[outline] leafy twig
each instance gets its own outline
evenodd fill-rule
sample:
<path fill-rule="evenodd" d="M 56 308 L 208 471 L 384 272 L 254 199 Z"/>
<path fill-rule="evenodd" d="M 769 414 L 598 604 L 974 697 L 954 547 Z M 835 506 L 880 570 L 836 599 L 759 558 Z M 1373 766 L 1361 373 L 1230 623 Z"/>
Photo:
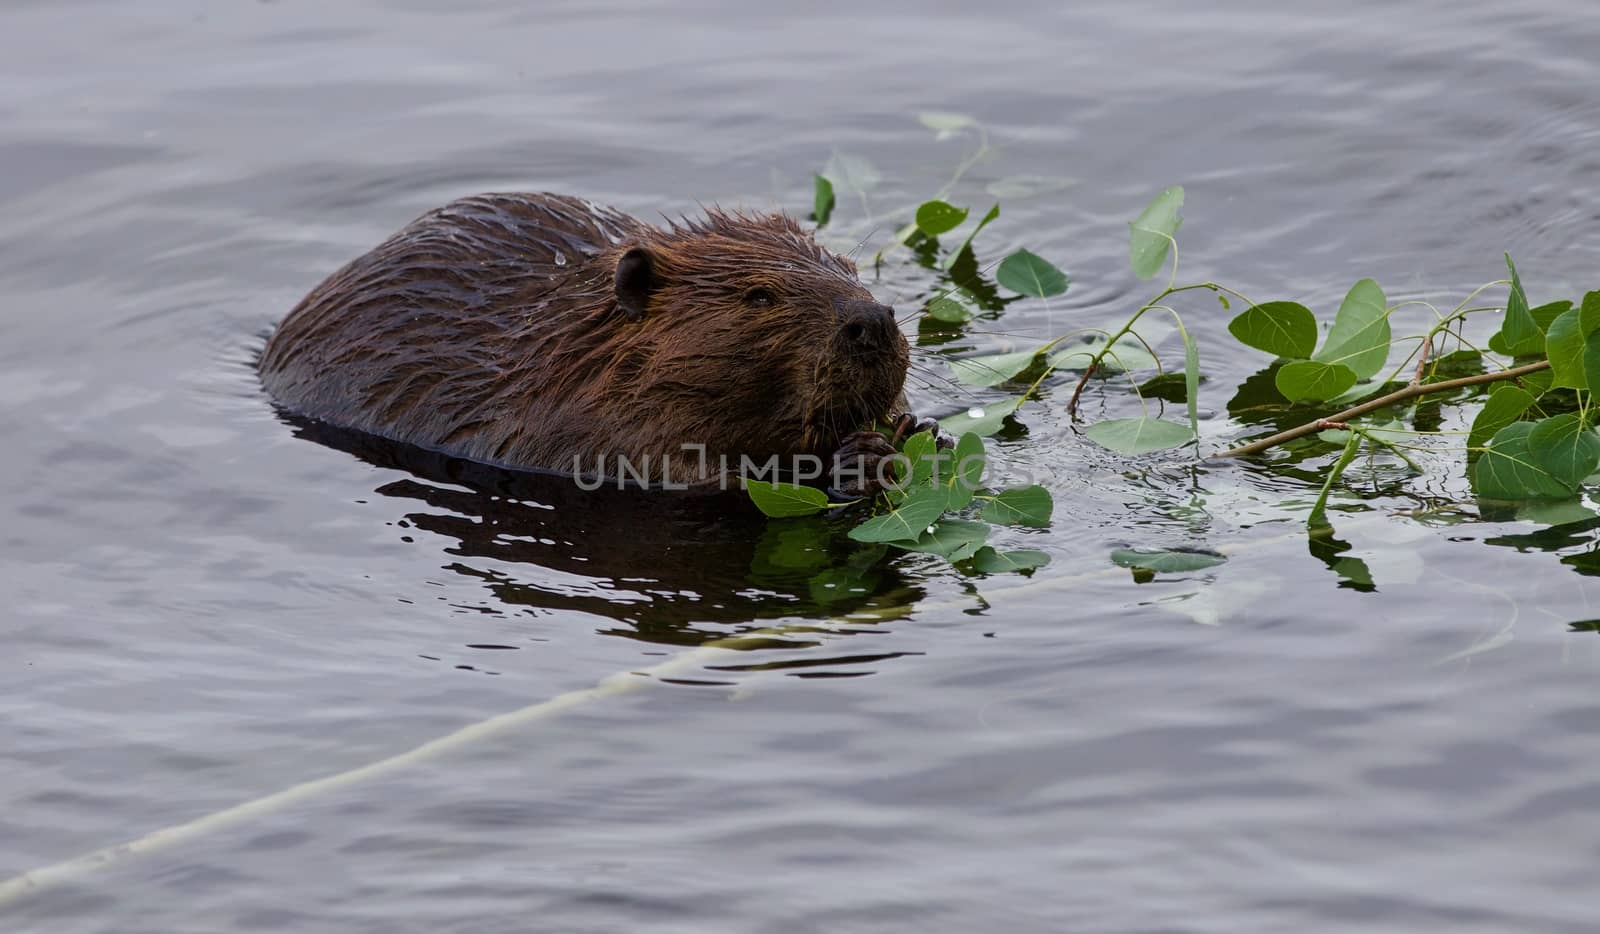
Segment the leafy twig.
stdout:
<path fill-rule="evenodd" d="M 1252 455 L 1319 431 L 1329 422 L 1345 422 L 1369 413 L 1412 398 L 1509 379 L 1516 379 L 1550 367 L 1549 361 L 1545 360 L 1509 369 L 1430 384 L 1412 383 L 1401 389 L 1333 415 L 1318 419 L 1254 442 L 1211 455 L 1207 459 L 1219 459 Z"/>

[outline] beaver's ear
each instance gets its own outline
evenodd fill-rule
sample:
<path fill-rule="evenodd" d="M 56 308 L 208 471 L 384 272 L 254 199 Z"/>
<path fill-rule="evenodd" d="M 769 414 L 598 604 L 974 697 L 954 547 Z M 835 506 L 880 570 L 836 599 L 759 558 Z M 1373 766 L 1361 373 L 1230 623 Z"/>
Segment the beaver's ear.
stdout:
<path fill-rule="evenodd" d="M 644 317 L 650 295 L 658 285 L 652 254 L 645 248 L 636 246 L 628 250 L 618 261 L 615 272 L 615 292 L 618 305 L 630 320 L 639 321 Z"/>

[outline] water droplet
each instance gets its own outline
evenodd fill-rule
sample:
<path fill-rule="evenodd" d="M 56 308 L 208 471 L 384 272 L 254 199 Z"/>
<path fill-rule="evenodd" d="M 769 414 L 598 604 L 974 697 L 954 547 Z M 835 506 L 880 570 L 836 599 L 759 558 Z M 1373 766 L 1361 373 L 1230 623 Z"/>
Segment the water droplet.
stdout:
<path fill-rule="evenodd" d="M 981 407 L 974 407 L 967 410 L 967 415 L 972 418 L 982 418 L 985 414 L 985 410 Z"/>
<path fill-rule="evenodd" d="M 567 263 L 567 257 L 560 251 L 558 250 L 554 252 L 553 261 L 556 266 L 565 266 Z"/>

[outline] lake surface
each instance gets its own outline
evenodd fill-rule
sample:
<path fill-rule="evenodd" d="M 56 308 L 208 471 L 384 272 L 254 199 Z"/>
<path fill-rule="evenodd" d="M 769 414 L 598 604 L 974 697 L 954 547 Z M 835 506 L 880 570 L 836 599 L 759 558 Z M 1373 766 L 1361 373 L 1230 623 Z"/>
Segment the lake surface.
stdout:
<path fill-rule="evenodd" d="M 1049 530 L 998 532 L 1002 545 L 1046 550 L 1053 562 L 1032 576 L 967 577 L 927 555 L 869 565 L 842 596 L 816 579 L 850 557 L 786 546 L 785 526 L 555 488 L 494 492 L 318 443 L 273 413 L 250 370 L 265 333 L 319 279 L 422 211 L 462 194 L 503 188 L 573 192 L 652 218 L 715 202 L 807 213 L 812 175 L 839 152 L 877 167 L 867 206 L 842 194 L 833 236 L 886 238 L 896 211 L 938 191 L 971 140 L 935 141 L 918 111 L 970 113 L 1001 148 L 949 194 L 982 210 L 991 182 L 1025 174 L 1075 183 L 1004 204 L 979 246 L 990 261 L 1023 244 L 1074 275 L 1065 297 L 1023 303 L 943 349 L 984 350 L 1123 318 L 1153 291 L 1126 271 L 1126 223 L 1163 186 L 1187 186 L 1182 264 L 1257 297 L 1302 300 L 1326 314 L 1363 275 L 1401 298 L 1454 303 L 1515 256 L 1536 303 L 1600 286 L 1600 23 L 1589 3 L 1567 2 L 840 4 L 810 9 L 708 4 L 347 2 L 10 3 L 0 15 L 0 548 L 0 880 L 395 756 L 486 719 L 620 680 L 473 740 L 64 877 L 0 907 L 4 932 L 321 932 L 1594 931 L 1600 905 L 1591 876 L 1600 852 L 1600 661 L 1597 523 L 1477 513 L 1452 454 L 1421 479 L 1384 465 L 1357 468 L 1333 502 L 1339 545 L 1309 548 L 1301 519 L 1335 453 L 1324 445 L 1257 463 L 1196 464 L 1191 453 L 1120 459 L 1073 432 L 1061 379 L 991 446 L 996 478 L 1040 476 L 1057 500 Z M 1182 305 L 1202 347 L 1204 446 L 1261 430 L 1229 399 L 1266 360 L 1232 342 L 1214 299 Z M 1227 564 L 1140 583 L 1107 556 L 1121 545 L 1214 549 Z M 872 287 L 906 311 L 930 288 L 928 274 L 893 264 Z M 933 381 L 915 390 L 918 408 L 944 414 L 990 398 Z M 1127 414 L 1130 397 L 1112 382 L 1086 393 L 1086 415 Z M 703 644 L 762 629 L 737 648 Z"/>

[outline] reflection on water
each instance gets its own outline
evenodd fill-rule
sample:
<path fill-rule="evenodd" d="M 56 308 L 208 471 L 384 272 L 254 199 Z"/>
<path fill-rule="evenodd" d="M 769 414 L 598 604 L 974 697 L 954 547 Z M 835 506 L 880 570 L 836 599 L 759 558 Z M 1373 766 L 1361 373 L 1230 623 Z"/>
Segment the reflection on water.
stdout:
<path fill-rule="evenodd" d="M 394 524 L 445 539 L 446 569 L 480 583 L 490 596 L 482 605 L 483 612 L 557 614 L 567 611 L 617 622 L 607 633 L 659 644 L 691 646 L 769 627 L 768 620 L 845 617 L 868 623 L 907 616 L 924 591 L 889 564 L 886 547 L 859 545 L 840 534 L 850 520 L 807 519 L 767 523 L 739 491 L 679 494 L 605 487 L 588 492 L 566 477 L 497 469 L 303 419 L 290 418 L 297 435 L 352 454 L 375 466 L 405 470 L 415 476 L 383 483 L 374 492 L 404 512 Z M 738 646 L 753 649 L 769 646 L 763 639 L 745 639 Z M 794 649 L 806 643 L 787 638 L 770 642 Z"/>

